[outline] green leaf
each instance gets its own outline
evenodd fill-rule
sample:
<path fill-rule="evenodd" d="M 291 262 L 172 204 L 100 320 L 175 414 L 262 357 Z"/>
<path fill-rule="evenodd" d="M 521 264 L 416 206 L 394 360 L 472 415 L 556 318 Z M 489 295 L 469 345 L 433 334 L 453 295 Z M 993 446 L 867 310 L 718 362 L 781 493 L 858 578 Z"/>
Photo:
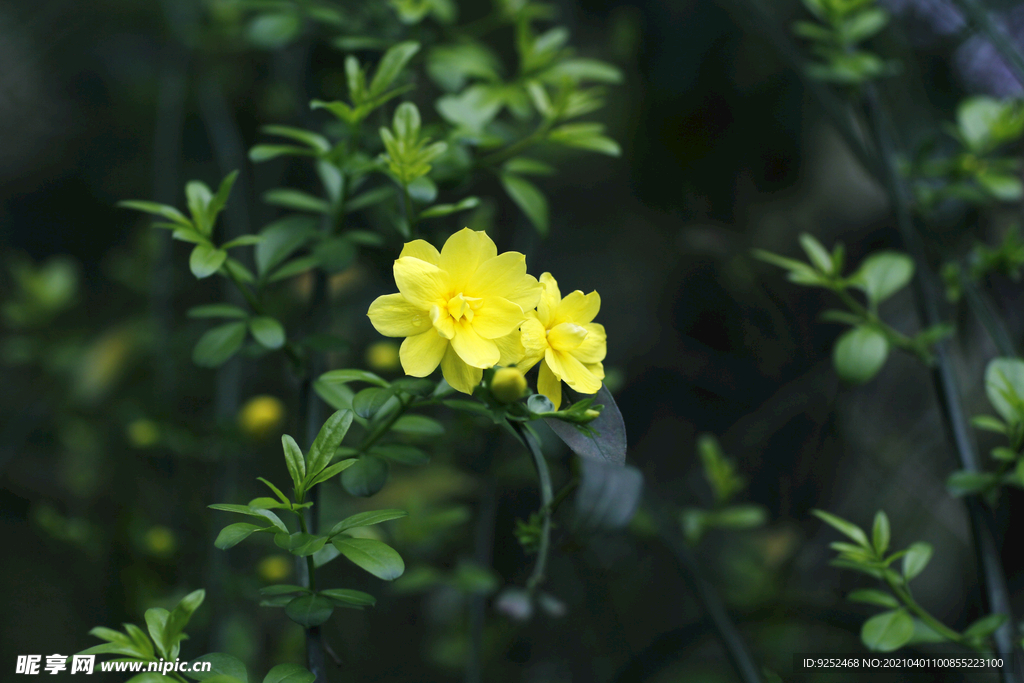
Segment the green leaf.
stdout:
<path fill-rule="evenodd" d="M 164 659 L 168 659 L 170 649 L 167 645 L 164 634 L 165 629 L 169 615 L 169 611 L 163 608 L 151 608 L 146 611 L 144 616 L 149 634 L 158 651 Z"/>
<path fill-rule="evenodd" d="M 983 171 L 976 174 L 976 179 L 983 189 L 998 200 L 1008 202 L 1015 202 L 1020 200 L 1024 194 L 1024 186 L 1019 178 L 1009 174 L 990 171 Z"/>
<path fill-rule="evenodd" d="M 255 16 L 248 26 L 246 33 L 249 41 L 258 47 L 272 50 L 284 47 L 293 41 L 300 34 L 302 27 L 302 21 L 298 13 L 286 12 L 260 14 Z"/>
<path fill-rule="evenodd" d="M 346 410 L 339 410 L 331 415 L 320 430 L 309 451 L 307 462 L 307 479 L 316 475 L 329 464 L 341 442 L 347 433 L 351 425 L 353 417 L 352 411 Z"/>
<path fill-rule="evenodd" d="M 1009 432 L 1006 423 L 992 416 L 984 415 L 972 417 L 971 422 L 974 427 L 982 430 L 989 431 L 1005 435 Z"/>
<path fill-rule="evenodd" d="M 355 260 L 357 255 L 355 247 L 351 241 L 344 237 L 329 237 L 320 241 L 313 249 L 313 254 L 321 268 L 329 274 L 339 273 L 350 267 Z"/>
<path fill-rule="evenodd" d="M 254 256 L 258 274 L 263 277 L 284 261 L 296 251 L 306 245 L 317 232 L 317 218 L 310 216 L 293 215 L 271 223 L 261 230 L 260 235 L 263 239 L 256 247 Z"/>
<path fill-rule="evenodd" d="M 276 495 L 278 500 L 284 505 L 290 508 L 291 506 L 291 502 L 285 494 L 276 486 L 273 483 L 262 477 L 257 477 L 257 480 L 266 485 Z M 254 509 L 250 502 L 249 508 Z M 265 505 L 260 507 L 267 509 Z"/>
<path fill-rule="evenodd" d="M 168 679 L 159 673 L 151 672 L 145 672 L 132 677 L 125 683 L 167 683 Z"/>
<path fill-rule="evenodd" d="M 907 553 L 903 556 L 902 565 L 902 572 L 905 580 L 909 581 L 920 574 L 925 568 L 929 562 L 933 553 L 933 549 L 930 544 L 922 542 L 918 542 L 913 544 L 907 549 Z"/>
<path fill-rule="evenodd" d="M 271 669 L 263 680 L 263 683 L 314 683 L 317 676 L 300 665 L 292 663 L 286 663 L 277 665 Z"/>
<path fill-rule="evenodd" d="M 860 546 L 866 549 L 870 549 L 871 547 L 866 536 L 862 530 L 854 524 L 822 510 L 812 510 L 812 513 L 820 519 L 845 535 Z"/>
<path fill-rule="evenodd" d="M 388 463 L 374 456 L 365 455 L 359 457 L 356 462 L 342 473 L 341 482 L 346 491 L 352 495 L 363 497 L 369 497 L 380 491 L 387 482 L 389 471 Z"/>
<path fill-rule="evenodd" d="M 897 252 L 886 251 L 873 254 L 864 261 L 858 270 L 852 277 L 855 285 L 863 290 L 872 305 L 876 305 L 888 298 L 904 287 L 911 281 L 914 271 L 914 262 L 907 256 Z"/>
<path fill-rule="evenodd" d="M 573 519 L 576 525 L 583 528 L 616 530 L 625 527 L 631 520 L 639 504 L 643 488 L 643 478 L 639 470 L 630 466 L 592 457 L 579 457 L 578 464 L 580 483 L 576 492 Z"/>
<path fill-rule="evenodd" d="M 547 201 L 545 197 L 537 187 L 520 176 L 509 173 L 501 173 L 500 178 L 503 186 L 509 196 L 521 209 L 541 235 L 547 235 L 549 226 L 549 214 Z"/>
<path fill-rule="evenodd" d="M 961 102 L 957 111 L 957 122 L 960 135 L 967 147 L 977 153 L 984 153 L 992 150 L 992 133 L 997 124 L 1006 114 L 1006 106 L 1000 101 L 990 97 L 979 96 L 966 99 Z"/>
<path fill-rule="evenodd" d="M 873 8 L 857 12 L 850 18 L 841 23 L 840 30 L 846 41 L 850 43 L 857 43 L 869 39 L 882 30 L 889 23 L 889 14 L 881 9 Z"/>
<path fill-rule="evenodd" d="M 330 371 L 325 373 L 320 376 L 319 380 L 326 383 L 346 383 L 354 381 L 360 381 L 370 383 L 382 387 L 388 387 L 389 383 L 377 375 L 367 371 L 352 369 L 343 369 Z"/>
<path fill-rule="evenodd" d="M 267 191 L 263 196 L 264 201 L 268 204 L 296 210 L 319 214 L 329 214 L 331 210 L 329 203 L 322 199 L 301 191 L 288 188 L 278 188 Z"/>
<path fill-rule="evenodd" d="M 884 511 L 879 510 L 876 514 L 873 526 L 872 534 L 873 546 L 876 552 L 879 556 L 883 556 L 888 548 L 890 540 L 890 526 L 888 518 Z"/>
<path fill-rule="evenodd" d="M 318 380 L 313 383 L 313 387 L 318 396 L 334 409 L 339 410 L 346 409 L 351 411 L 354 392 L 345 384 L 333 384 Z"/>
<path fill-rule="evenodd" d="M 285 331 L 283 327 L 276 319 L 266 316 L 260 316 L 249 319 L 249 328 L 254 338 L 263 346 L 269 349 L 277 349 L 282 347 L 285 342 Z"/>
<path fill-rule="evenodd" d="M 243 663 L 235 657 L 224 653 L 210 653 L 192 660 L 193 667 L 196 662 L 211 662 L 211 668 L 210 672 L 189 672 L 187 675 L 195 680 L 204 681 L 219 675 L 231 676 L 245 683 L 248 681 L 247 672 Z"/>
<path fill-rule="evenodd" d="M 311 593 L 311 589 L 302 586 L 282 584 L 278 584 L 261 588 L 259 592 L 261 596 L 273 596 L 300 593 Z"/>
<path fill-rule="evenodd" d="M 290 534 L 284 533 L 275 534 L 274 539 L 276 545 L 281 548 L 297 556 L 302 557 L 313 555 L 325 546 L 327 542 L 327 538 L 323 536 L 316 536 L 311 534 L 300 532 Z"/>
<path fill-rule="evenodd" d="M 439 114 L 449 123 L 474 134 L 480 134 L 487 125 L 492 122 L 501 109 L 504 103 L 504 99 L 497 88 L 481 84 L 477 84 L 466 88 L 462 93 L 445 95 L 437 100 L 435 106 Z"/>
<path fill-rule="evenodd" d="M 761 505 L 747 504 L 726 507 L 708 514 L 708 521 L 709 525 L 720 528 L 739 530 L 759 527 L 765 524 L 767 520 L 767 511 Z"/>
<path fill-rule="evenodd" d="M 229 318 L 244 319 L 248 318 L 248 313 L 239 307 L 228 304 L 212 304 L 194 307 L 189 310 L 187 314 L 189 318 Z"/>
<path fill-rule="evenodd" d="M 305 460 L 301 450 L 293 438 L 286 434 L 282 436 L 282 444 L 286 465 L 297 493 L 304 490 L 303 483 L 306 477 L 306 471 Z"/>
<path fill-rule="evenodd" d="M 396 551 L 382 542 L 370 539 L 360 538 L 337 537 L 332 539 L 332 543 L 342 555 L 361 568 L 380 579 L 391 581 L 401 576 L 404 571 L 404 562 Z"/>
<path fill-rule="evenodd" d="M 405 517 L 409 514 L 403 510 L 393 509 L 383 509 L 364 512 L 353 515 L 337 523 L 330 531 L 328 535 L 332 537 L 349 529 L 374 525 L 395 519 Z"/>
<path fill-rule="evenodd" d="M 316 152 L 327 152 L 331 150 L 331 145 L 328 139 L 323 136 L 304 129 L 281 125 L 268 125 L 261 128 L 267 134 L 290 138 L 306 145 Z"/>
<path fill-rule="evenodd" d="M 374 446 L 368 453 L 400 464 L 414 466 L 426 464 L 430 462 L 430 456 L 422 450 L 414 446 L 402 444 L 388 444 Z"/>
<path fill-rule="evenodd" d="M 801 246 L 807 255 L 812 265 L 820 271 L 829 274 L 833 274 L 834 270 L 834 266 L 831 255 L 815 237 L 807 233 L 802 233 L 799 237 L 799 241 Z"/>
<path fill-rule="evenodd" d="M 334 604 L 330 599 L 317 595 L 304 595 L 295 598 L 286 605 L 285 612 L 290 619 L 306 628 L 318 626 L 326 622 L 334 611 Z"/>
<path fill-rule="evenodd" d="M 833 350 L 833 362 L 838 375 L 846 381 L 858 384 L 867 382 L 874 377 L 885 363 L 889 350 L 889 342 L 881 333 L 870 327 L 858 326 L 840 336 Z"/>
<path fill-rule="evenodd" d="M 371 419 L 388 401 L 392 399 L 395 393 L 395 389 L 391 387 L 387 388 L 382 388 L 372 387 L 364 389 L 357 393 L 353 399 L 353 409 L 357 415 L 365 419 Z"/>
<path fill-rule="evenodd" d="M 557 83 L 565 76 L 575 81 L 587 81 L 611 84 L 617 84 L 622 82 L 623 78 L 621 70 L 610 64 L 592 59 L 575 58 L 562 61 L 547 70 L 545 77 Z"/>
<path fill-rule="evenodd" d="M 208 209 L 212 200 L 213 196 L 208 187 L 200 181 L 190 181 L 185 186 L 187 202 L 196 229 L 201 233 L 208 236 L 212 230 L 212 224 L 209 220 Z"/>
<path fill-rule="evenodd" d="M 455 204 L 442 204 L 433 206 L 423 211 L 419 214 L 419 218 L 422 219 L 446 216 L 455 213 L 475 208 L 479 205 L 479 198 L 472 196 L 466 198 Z"/>
<path fill-rule="evenodd" d="M 996 484 L 998 480 L 994 473 L 984 472 L 973 472 L 961 470 L 951 474 L 946 481 L 946 487 L 951 496 L 958 497 L 982 493 Z"/>
<path fill-rule="evenodd" d="M 118 207 L 131 209 L 160 216 L 180 225 L 184 227 L 192 227 L 191 221 L 179 211 L 173 207 L 153 202 L 133 200 L 127 200 L 116 203 Z"/>
<path fill-rule="evenodd" d="M 249 157 L 250 161 L 257 163 L 273 159 L 282 156 L 315 156 L 315 152 L 307 148 L 289 145 L 256 145 L 251 148 L 249 152 Z"/>
<path fill-rule="evenodd" d="M 226 207 L 229 196 L 239 174 L 239 170 L 234 170 L 225 177 L 218 188 L 217 192 L 210 201 L 207 210 L 207 216 L 211 228 L 219 213 Z M 244 240 L 250 236 L 243 236 L 234 241 Z"/>
<path fill-rule="evenodd" d="M 214 368 L 221 365 L 237 352 L 245 338 L 247 326 L 245 322 L 231 322 L 214 328 L 204 333 L 195 346 L 193 353 L 193 361 L 200 367 Z"/>
<path fill-rule="evenodd" d="M 595 403 L 604 407 L 599 416 L 588 424 L 589 433 L 582 432 L 574 425 L 555 418 L 545 418 L 545 422 L 566 444 L 574 452 L 582 457 L 602 460 L 614 464 L 623 465 L 626 459 L 627 445 L 624 421 L 611 392 L 603 384 L 601 389 L 593 396 Z M 569 389 L 565 389 L 566 396 L 577 397 L 582 396 Z"/>
<path fill-rule="evenodd" d="M 264 528 L 253 524 L 245 523 L 236 523 L 223 528 L 216 538 L 214 546 L 219 549 L 226 550 L 236 545 L 255 532 L 264 530 Z"/>
<path fill-rule="evenodd" d="M 347 459 L 340 462 L 332 464 L 324 469 L 306 483 L 306 488 L 310 489 L 314 486 L 328 480 L 344 471 L 357 463 L 355 459 Z"/>
<path fill-rule="evenodd" d="M 548 135 L 548 139 L 554 143 L 601 153 L 616 157 L 621 156 L 621 148 L 618 143 L 602 134 L 604 126 L 600 124 L 588 123 L 575 123 L 564 125 L 554 129 Z"/>
<path fill-rule="evenodd" d="M 344 606 L 361 608 L 365 606 L 374 606 L 377 600 L 371 595 L 360 591 L 348 589 L 328 589 L 319 591 L 319 594 L 330 599 L 336 603 Z"/>
<path fill-rule="evenodd" d="M 1024 419 L 1024 361 L 1014 358 L 996 358 L 989 362 L 985 374 L 985 388 L 989 401 L 1002 418 L 1010 425 L 1021 423 Z"/>
<path fill-rule="evenodd" d="M 898 649 L 906 644 L 914 634 L 914 624 L 912 619 L 903 608 L 880 613 L 865 622 L 861 631 L 861 640 L 870 651 L 890 652 Z"/>
<path fill-rule="evenodd" d="M 350 199 L 345 202 L 345 213 L 353 213 L 370 207 L 392 198 L 395 196 L 395 189 L 392 185 L 387 185 L 364 192 Z"/>
<path fill-rule="evenodd" d="M 315 257 L 309 256 L 294 259 L 284 264 L 271 275 L 267 278 L 267 282 L 274 282 L 291 277 L 305 272 L 319 265 L 319 260 Z"/>
<path fill-rule="evenodd" d="M 1007 621 L 1007 615 L 997 613 L 988 615 L 979 619 L 974 622 L 963 631 L 963 635 L 969 638 L 977 638 L 982 639 L 990 637 L 996 631 Z"/>
<path fill-rule="evenodd" d="M 375 97 L 383 93 L 397 77 L 409 61 L 420 50 L 420 43 L 413 41 L 406 41 L 398 44 L 389 49 L 381 59 L 369 88 L 369 97 Z"/>
<path fill-rule="evenodd" d="M 206 244 L 198 244 L 192 251 L 189 262 L 190 268 L 194 276 L 198 279 L 203 279 L 217 272 L 224 263 L 227 258 L 227 252 Z"/>
<path fill-rule="evenodd" d="M 400 417 L 392 427 L 392 431 L 399 433 L 422 436 L 438 436 L 444 433 L 444 427 L 437 421 L 431 418 L 421 415 L 407 415 Z"/>
<path fill-rule="evenodd" d="M 520 156 L 508 160 L 501 168 L 506 172 L 521 175 L 552 175 L 556 170 L 548 164 L 529 158 Z"/>
<path fill-rule="evenodd" d="M 889 608 L 898 608 L 900 604 L 897 599 L 890 594 L 876 589 L 861 589 L 853 591 L 846 596 L 848 600 L 855 602 L 864 603 Z"/>

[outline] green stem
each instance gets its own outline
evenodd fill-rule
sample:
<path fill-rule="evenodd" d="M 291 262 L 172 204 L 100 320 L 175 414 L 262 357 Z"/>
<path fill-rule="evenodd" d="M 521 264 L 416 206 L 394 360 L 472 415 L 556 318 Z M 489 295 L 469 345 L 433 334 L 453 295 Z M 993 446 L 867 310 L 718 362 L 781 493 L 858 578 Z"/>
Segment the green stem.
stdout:
<path fill-rule="evenodd" d="M 542 530 L 537 559 L 533 570 L 526 584 L 527 589 L 532 592 L 544 581 L 548 556 L 550 547 L 551 521 L 554 500 L 552 483 L 548 466 L 543 454 L 532 433 L 521 422 L 508 422 L 512 428 L 529 451 L 538 474 L 542 505 L 539 511 L 542 516 Z"/>
<path fill-rule="evenodd" d="M 543 140 L 553 123 L 551 120 L 545 119 L 535 131 L 527 136 L 503 149 L 497 151 L 481 159 L 478 163 L 481 166 L 492 167 L 516 156 L 522 152 Z"/>
<path fill-rule="evenodd" d="M 315 592 L 316 590 L 315 567 L 314 559 L 312 555 L 308 555 L 306 558 L 308 577 L 306 586 Z M 306 534 L 310 533 L 307 525 L 305 515 L 300 512 L 299 519 L 301 531 Z"/>
<path fill-rule="evenodd" d="M 413 402 L 400 399 L 400 407 L 384 422 L 364 438 L 358 449 L 360 453 L 364 453 L 386 434 L 397 421 L 411 406 Z"/>
<path fill-rule="evenodd" d="M 950 641 L 960 644 L 964 644 L 964 637 L 958 632 L 948 627 L 919 605 L 907 590 L 891 577 L 887 577 L 886 582 L 890 589 L 905 606 L 932 630 Z"/>
<path fill-rule="evenodd" d="M 238 277 L 233 271 L 225 267 L 224 270 L 227 274 L 238 290 L 245 298 L 251 309 L 259 316 L 265 315 L 265 310 L 259 300 L 253 293 Z M 286 354 L 296 367 L 300 367 L 302 363 L 301 356 L 297 348 L 292 341 L 286 341 L 283 348 Z"/>
<path fill-rule="evenodd" d="M 868 309 L 858 302 L 842 286 L 832 289 L 848 308 L 868 322 L 883 332 L 891 344 L 908 352 L 915 354 L 924 362 L 930 365 L 932 361 L 931 354 L 913 339 L 899 332 L 880 319 L 876 313 Z"/>

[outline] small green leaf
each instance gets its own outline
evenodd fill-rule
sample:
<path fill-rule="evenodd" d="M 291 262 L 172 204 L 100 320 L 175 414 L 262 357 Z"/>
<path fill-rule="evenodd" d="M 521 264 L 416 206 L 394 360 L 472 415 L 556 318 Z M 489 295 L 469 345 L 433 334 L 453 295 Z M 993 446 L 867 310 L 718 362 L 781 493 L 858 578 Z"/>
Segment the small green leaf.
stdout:
<path fill-rule="evenodd" d="M 325 468 L 305 484 L 307 490 L 343 472 L 350 467 L 356 464 L 356 459 L 346 459 Z"/>
<path fill-rule="evenodd" d="M 200 367 L 214 368 L 220 366 L 235 354 L 241 346 L 245 338 L 247 326 L 245 322 L 232 322 L 219 326 L 207 331 L 198 341 L 193 352 L 193 361 Z"/>
<path fill-rule="evenodd" d="M 263 683 L 314 683 L 317 676 L 300 665 L 292 663 L 286 663 L 277 665 L 271 669 L 263 680 Z"/>
<path fill-rule="evenodd" d="M 273 596 L 300 593 L 311 593 L 310 589 L 302 586 L 282 584 L 278 584 L 261 588 L 259 592 L 261 596 Z"/>
<path fill-rule="evenodd" d="M 383 93 L 397 77 L 409 61 L 420 50 L 420 43 L 413 41 L 406 41 L 398 44 L 390 48 L 382 57 L 369 87 L 369 97 L 375 97 Z"/>
<path fill-rule="evenodd" d="M 380 388 L 372 387 L 364 389 L 357 393 L 353 399 L 353 409 L 356 414 L 365 419 L 371 419 L 394 395 L 396 391 L 392 388 Z"/>
<path fill-rule="evenodd" d="M 820 519 L 845 535 L 860 546 L 866 549 L 871 549 L 867 537 L 861 529 L 852 523 L 822 510 L 812 510 L 812 513 Z"/>
<path fill-rule="evenodd" d="M 982 430 L 989 431 L 1005 435 L 1009 432 L 1006 423 L 992 416 L 984 415 L 972 417 L 971 422 L 974 427 Z"/>
<path fill-rule="evenodd" d="M 296 251 L 306 245 L 317 232 L 317 218 L 312 216 L 294 215 L 283 218 L 268 225 L 260 231 L 260 236 L 264 239 L 256 246 L 254 257 L 258 273 L 263 277 L 283 262 Z"/>
<path fill-rule="evenodd" d="M 315 156 L 315 152 L 307 148 L 290 145 L 256 145 L 251 148 L 249 152 L 249 157 L 250 161 L 257 163 L 273 159 L 282 156 Z"/>
<path fill-rule="evenodd" d="M 974 622 L 963 631 L 963 635 L 969 638 L 977 638 L 982 639 L 990 637 L 996 631 L 1007 621 L 1007 615 L 997 613 L 988 615 L 979 619 Z"/>
<path fill-rule="evenodd" d="M 260 316 L 249 319 L 249 328 L 254 338 L 264 347 L 270 349 L 277 349 L 282 347 L 285 342 L 285 331 L 283 327 L 276 319 L 266 316 Z"/>
<path fill-rule="evenodd" d="M 973 472 L 961 470 L 951 474 L 946 481 L 946 486 L 950 495 L 958 497 L 982 493 L 996 484 L 998 480 L 994 473 L 984 472 Z"/>
<path fill-rule="evenodd" d="M 873 526 L 872 534 L 873 546 L 876 552 L 879 556 L 883 556 L 888 548 L 890 540 L 890 526 L 888 518 L 884 511 L 879 510 L 876 514 Z"/>
<path fill-rule="evenodd" d="M 503 186 L 509 196 L 521 209 L 541 235 L 547 235 L 549 227 L 549 212 L 546 198 L 540 190 L 534 185 L 520 176 L 509 173 L 501 173 L 500 178 Z"/>
<path fill-rule="evenodd" d="M 267 134 L 290 138 L 306 145 L 316 152 L 326 152 L 330 151 L 331 147 L 329 140 L 321 135 L 303 129 L 280 125 L 268 125 L 261 128 Z"/>
<path fill-rule="evenodd" d="M 433 206 L 423 211 L 419 214 L 419 218 L 423 219 L 446 216 L 455 213 L 475 208 L 479 205 L 479 198 L 472 196 L 466 198 L 455 204 L 442 204 Z"/>
<path fill-rule="evenodd" d="M 236 545 L 253 533 L 265 529 L 262 527 L 247 523 L 236 523 L 226 527 L 221 530 L 216 539 L 214 545 L 219 549 L 225 550 Z"/>
<path fill-rule="evenodd" d="M 361 608 L 365 606 L 374 606 L 377 600 L 371 595 L 360 591 L 348 589 L 328 589 L 319 591 L 319 594 L 326 597 L 343 606 Z"/>
<path fill-rule="evenodd" d="M 198 279 L 203 279 L 217 272 L 224 263 L 227 258 L 227 252 L 221 249 L 216 248 L 207 244 L 198 244 L 192 251 L 189 262 L 190 268 L 194 276 Z"/>
<path fill-rule="evenodd" d="M 330 204 L 324 200 L 301 191 L 288 188 L 279 188 L 265 192 L 263 198 L 267 204 L 300 211 L 319 214 L 330 214 Z"/>
<path fill-rule="evenodd" d="M 343 369 L 330 371 L 325 373 L 320 376 L 320 381 L 328 383 L 346 383 L 354 381 L 360 381 L 370 383 L 382 387 L 388 387 L 389 383 L 377 375 L 367 371 L 352 369 Z"/>
<path fill-rule="evenodd" d="M 989 362 L 985 374 L 985 388 L 989 401 L 1002 418 L 1011 425 L 1024 421 L 1024 361 L 1016 358 L 996 358 Z"/>
<path fill-rule="evenodd" d="M 359 456 L 354 464 L 342 473 L 341 482 L 346 491 L 352 495 L 363 497 L 369 497 L 380 491 L 387 482 L 389 471 L 388 463 L 376 457 L 369 455 Z"/>
<path fill-rule="evenodd" d="M 380 579 L 391 581 L 401 576 L 404 571 L 404 562 L 398 553 L 388 545 L 372 539 L 341 537 L 336 537 L 331 541 L 341 554 L 361 568 Z"/>
<path fill-rule="evenodd" d="M 334 611 L 334 604 L 330 599 L 317 595 L 304 595 L 292 599 L 285 607 L 285 612 L 291 620 L 306 628 L 318 626 L 326 622 Z"/>
<path fill-rule="evenodd" d="M 306 473 L 305 460 L 301 450 L 293 438 L 286 434 L 282 436 L 282 445 L 286 464 L 294 486 L 297 492 L 302 491 Z"/>
<path fill-rule="evenodd" d="M 903 556 L 902 565 L 902 572 L 905 580 L 909 581 L 920 574 L 925 568 L 929 562 L 933 553 L 933 549 L 930 544 L 922 542 L 918 542 L 913 544 L 907 549 L 907 553 Z"/>
<path fill-rule="evenodd" d="M 799 243 L 807 255 L 812 265 L 818 270 L 827 274 L 834 274 L 834 266 L 831 255 L 815 237 L 807 233 L 802 233 L 799 237 Z"/>
<path fill-rule="evenodd" d="M 349 529 L 354 528 L 375 525 L 387 521 L 404 517 L 409 514 L 403 510 L 391 509 L 382 509 L 355 514 L 337 523 L 330 531 L 328 535 L 332 537 Z"/>
<path fill-rule="evenodd" d="M 239 307 L 228 304 L 212 304 L 194 307 L 190 309 L 187 314 L 189 318 L 227 318 L 244 319 L 248 318 L 248 313 Z"/>
<path fill-rule="evenodd" d="M 180 225 L 186 227 L 192 227 L 191 221 L 175 208 L 170 206 L 148 201 L 127 200 L 116 203 L 118 207 L 131 209 L 160 216 Z"/>
<path fill-rule="evenodd" d="M 853 602 L 865 603 L 893 609 L 898 608 L 900 604 L 897 599 L 890 594 L 876 589 L 861 589 L 853 591 L 847 595 L 847 599 Z"/>
<path fill-rule="evenodd" d="M 352 410 L 339 410 L 330 416 L 321 429 L 309 450 L 307 462 L 307 479 L 316 475 L 328 465 L 338 447 L 350 428 L 353 418 Z"/>
<path fill-rule="evenodd" d="M 868 619 L 864 624 L 861 631 L 861 640 L 870 651 L 890 652 L 898 649 L 906 644 L 914 634 L 914 624 L 912 619 L 903 608 L 885 612 Z"/>
<path fill-rule="evenodd" d="M 301 532 L 297 532 L 292 534 L 282 533 L 275 534 L 274 541 L 277 546 L 297 556 L 302 557 L 313 555 L 325 546 L 327 542 L 327 538 L 323 536 L 317 536 L 310 534 Z"/>
<path fill-rule="evenodd" d="M 392 431 L 399 433 L 422 436 L 438 436 L 444 433 L 444 428 L 438 421 L 422 415 L 408 414 L 399 418 L 392 427 Z"/>
<path fill-rule="evenodd" d="M 833 351 L 833 362 L 836 370 L 840 377 L 849 382 L 858 384 L 867 382 L 874 377 L 885 363 L 889 350 L 889 343 L 885 336 L 873 328 L 862 326 L 858 326 L 841 335 L 837 341 Z"/>
<path fill-rule="evenodd" d="M 863 290 L 872 305 L 876 305 L 888 298 L 904 287 L 911 281 L 914 271 L 914 262 L 907 256 L 898 252 L 886 251 L 873 254 L 866 259 L 852 278 L 855 285 Z"/>

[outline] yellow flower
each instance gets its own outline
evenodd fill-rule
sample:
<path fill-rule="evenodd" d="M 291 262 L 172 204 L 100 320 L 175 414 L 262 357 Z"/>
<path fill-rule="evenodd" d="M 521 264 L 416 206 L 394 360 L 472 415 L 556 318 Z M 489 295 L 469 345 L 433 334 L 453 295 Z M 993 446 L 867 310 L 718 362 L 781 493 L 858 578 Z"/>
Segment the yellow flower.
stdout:
<path fill-rule="evenodd" d="M 440 365 L 444 377 L 453 388 L 469 394 L 482 378 L 482 369 L 499 364 L 508 365 L 519 361 L 523 353 L 517 331 L 527 314 L 539 302 L 542 288 L 535 278 L 526 273 L 525 256 L 517 252 L 498 254 L 494 242 L 483 232 L 466 228 L 450 236 L 440 252 L 423 239 L 407 243 L 393 267 L 399 293 L 381 296 L 371 304 L 367 315 L 378 332 L 388 337 L 405 337 L 399 352 L 401 364 L 406 374 L 424 378 Z"/>
<path fill-rule="evenodd" d="M 238 414 L 238 423 L 242 431 L 246 436 L 256 439 L 263 439 L 275 433 L 283 424 L 285 416 L 285 406 L 278 398 L 268 395 L 261 395 L 252 398 L 243 405 Z"/>
<path fill-rule="evenodd" d="M 366 349 L 365 356 L 365 360 L 369 368 L 378 372 L 391 372 L 397 370 L 399 366 L 399 347 L 395 342 L 381 340 L 372 344 Z"/>
<path fill-rule="evenodd" d="M 544 290 L 535 314 L 521 325 L 522 339 L 526 357 L 519 367 L 524 371 L 541 361 L 538 379 L 538 392 L 548 397 L 558 409 L 561 402 L 561 381 L 565 381 L 575 391 L 585 394 L 594 394 L 600 389 L 604 374 L 602 362 L 606 354 L 606 334 L 603 326 L 592 322 L 600 307 L 600 297 L 596 291 L 584 295 L 582 291 L 577 290 L 562 298 L 556 281 L 548 272 L 539 277 Z"/>

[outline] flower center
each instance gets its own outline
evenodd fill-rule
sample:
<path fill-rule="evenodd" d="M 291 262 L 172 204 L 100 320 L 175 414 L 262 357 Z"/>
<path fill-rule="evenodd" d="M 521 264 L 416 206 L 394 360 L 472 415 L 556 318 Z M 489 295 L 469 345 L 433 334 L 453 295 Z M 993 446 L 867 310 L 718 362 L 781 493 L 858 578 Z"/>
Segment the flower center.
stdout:
<path fill-rule="evenodd" d="M 461 292 L 449 300 L 446 306 L 448 312 L 455 321 L 465 318 L 467 322 L 471 322 L 474 316 L 472 305 L 482 300 L 480 298 L 466 297 Z"/>

